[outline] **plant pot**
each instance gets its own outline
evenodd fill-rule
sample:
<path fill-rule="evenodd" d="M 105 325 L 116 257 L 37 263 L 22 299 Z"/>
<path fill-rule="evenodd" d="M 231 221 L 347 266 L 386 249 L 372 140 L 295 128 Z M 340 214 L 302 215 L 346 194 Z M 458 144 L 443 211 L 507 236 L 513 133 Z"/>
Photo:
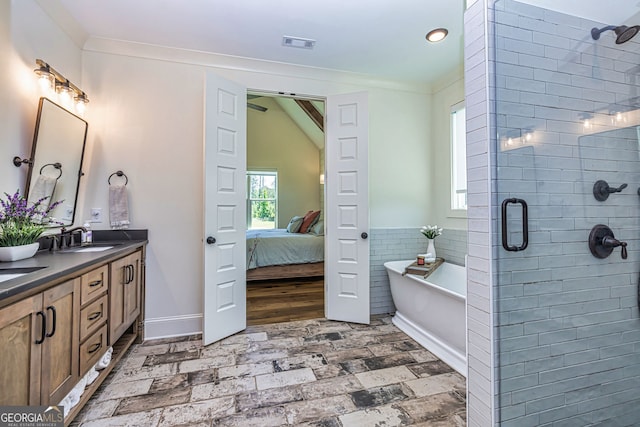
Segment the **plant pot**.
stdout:
<path fill-rule="evenodd" d="M 39 248 L 39 243 L 35 243 L 18 246 L 0 247 L 0 262 L 16 261 L 28 258 L 33 257 Z"/>
<path fill-rule="evenodd" d="M 431 253 L 431 257 L 435 259 L 437 256 L 435 247 L 434 243 L 434 239 L 427 239 L 428 241 L 427 254 Z"/>

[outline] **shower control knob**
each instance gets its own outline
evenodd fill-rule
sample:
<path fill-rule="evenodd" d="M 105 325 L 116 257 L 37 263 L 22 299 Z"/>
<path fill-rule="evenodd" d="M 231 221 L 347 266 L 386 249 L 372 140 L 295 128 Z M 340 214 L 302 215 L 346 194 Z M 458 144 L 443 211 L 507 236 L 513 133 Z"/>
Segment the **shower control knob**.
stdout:
<path fill-rule="evenodd" d="M 602 240 L 602 245 L 606 247 L 614 248 L 620 246 L 622 247 L 621 251 L 621 255 L 622 259 L 627 259 L 627 244 L 626 242 L 622 242 L 610 236 L 605 236 Z"/>
<path fill-rule="evenodd" d="M 599 180 L 594 183 L 593 189 L 593 193 L 596 200 L 601 201 L 606 201 L 610 194 L 620 192 L 628 186 L 626 183 L 624 183 L 618 187 L 611 187 L 605 180 Z"/>
<path fill-rule="evenodd" d="M 621 247 L 621 255 L 622 259 L 627 259 L 627 242 L 620 241 L 616 239 L 611 229 L 607 225 L 599 224 L 592 228 L 588 242 L 591 253 L 596 257 L 602 259 L 607 257 L 612 253 L 614 248 Z"/>

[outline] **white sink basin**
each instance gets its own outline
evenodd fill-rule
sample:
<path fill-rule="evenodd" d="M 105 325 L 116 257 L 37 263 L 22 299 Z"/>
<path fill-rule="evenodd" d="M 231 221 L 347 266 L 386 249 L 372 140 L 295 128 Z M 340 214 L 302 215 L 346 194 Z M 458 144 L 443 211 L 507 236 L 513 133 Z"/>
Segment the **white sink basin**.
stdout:
<path fill-rule="evenodd" d="M 19 277 L 29 273 L 15 273 L 13 274 L 0 274 L 0 282 L 2 282 L 13 279 Z"/>
<path fill-rule="evenodd" d="M 71 251 L 74 252 L 79 253 L 84 252 L 99 252 L 107 250 L 113 248 L 113 246 L 93 246 L 91 247 L 82 248 L 75 250 Z"/>
<path fill-rule="evenodd" d="M 22 267 L 14 268 L 0 268 L 0 282 L 8 281 L 9 280 L 20 277 L 33 272 L 41 269 L 46 267 L 28 267 L 20 268 Z"/>

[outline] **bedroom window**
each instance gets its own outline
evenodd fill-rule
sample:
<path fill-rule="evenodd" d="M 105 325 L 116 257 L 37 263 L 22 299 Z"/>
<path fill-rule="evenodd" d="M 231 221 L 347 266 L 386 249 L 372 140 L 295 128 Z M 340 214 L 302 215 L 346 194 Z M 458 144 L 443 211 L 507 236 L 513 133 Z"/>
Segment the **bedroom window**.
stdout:
<path fill-rule="evenodd" d="M 277 172 L 257 171 L 248 171 L 247 174 L 247 229 L 275 229 L 277 222 Z"/>
<path fill-rule="evenodd" d="M 465 107 L 463 102 L 453 105 L 451 111 L 451 145 L 452 173 L 451 188 L 452 192 L 451 199 L 451 210 L 467 210 L 467 187 L 466 164 L 466 127 L 465 122 L 466 120 Z"/>

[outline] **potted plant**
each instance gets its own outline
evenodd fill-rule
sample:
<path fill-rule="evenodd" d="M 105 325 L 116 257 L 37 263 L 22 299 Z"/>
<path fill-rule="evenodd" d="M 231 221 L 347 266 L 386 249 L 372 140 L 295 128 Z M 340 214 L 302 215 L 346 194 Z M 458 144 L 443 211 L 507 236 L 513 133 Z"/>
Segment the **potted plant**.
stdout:
<path fill-rule="evenodd" d="M 434 239 L 438 236 L 442 234 L 443 229 L 438 227 L 437 225 L 432 226 L 428 224 L 427 226 L 423 226 L 420 230 L 423 235 L 428 238 L 428 245 L 427 252 L 429 260 L 435 260 L 436 256 L 436 252 L 434 244 Z"/>
<path fill-rule="evenodd" d="M 29 204 L 25 197 L 21 196 L 19 190 L 13 195 L 5 193 L 6 200 L 0 199 L 0 261 L 14 261 L 31 257 L 37 252 L 39 246 L 38 239 L 44 231 L 46 225 L 49 221 L 48 214 L 62 202 L 60 201 L 49 204 L 45 203 L 48 196 Z"/>

